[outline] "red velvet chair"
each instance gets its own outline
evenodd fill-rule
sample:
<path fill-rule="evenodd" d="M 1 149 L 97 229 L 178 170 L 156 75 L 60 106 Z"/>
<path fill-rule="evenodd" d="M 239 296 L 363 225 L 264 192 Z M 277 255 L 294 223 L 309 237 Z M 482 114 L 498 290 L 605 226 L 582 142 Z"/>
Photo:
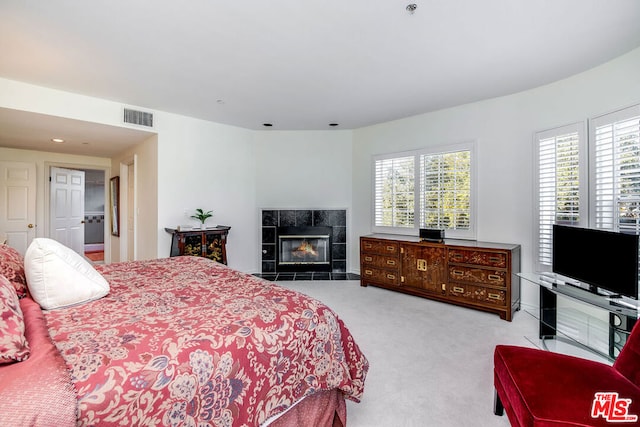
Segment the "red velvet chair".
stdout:
<path fill-rule="evenodd" d="M 496 346 L 494 354 L 494 382 L 495 392 L 494 413 L 501 416 L 505 411 L 513 427 L 608 426 L 640 425 L 640 322 L 637 322 L 613 366 L 576 357 L 536 349 L 502 345 Z M 594 406 L 595 393 L 605 393 L 598 401 Z"/>

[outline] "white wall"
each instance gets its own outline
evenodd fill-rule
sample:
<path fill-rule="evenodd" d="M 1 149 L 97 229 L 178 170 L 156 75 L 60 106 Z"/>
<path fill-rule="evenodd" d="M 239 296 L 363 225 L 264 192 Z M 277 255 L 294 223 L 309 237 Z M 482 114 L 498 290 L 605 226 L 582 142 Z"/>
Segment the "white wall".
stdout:
<path fill-rule="evenodd" d="M 259 231 L 261 224 L 260 209 L 347 209 L 347 231 L 352 227 L 351 205 L 352 131 L 328 130 L 326 131 L 267 131 L 253 132 L 256 156 L 256 221 L 254 227 Z M 256 240 L 256 258 L 260 260 L 260 240 Z M 350 232 L 347 237 L 347 247 L 354 245 Z M 357 257 L 355 263 L 359 262 Z"/>
<path fill-rule="evenodd" d="M 254 133 L 256 156 L 256 203 L 259 208 L 344 208 L 351 206 L 351 153 L 352 131 L 334 131 L 266 131 Z"/>
<path fill-rule="evenodd" d="M 122 104 L 100 99 L 42 87 L 6 79 L 0 78 L 0 107 L 51 115 L 117 126 L 121 126 Z"/>
<path fill-rule="evenodd" d="M 158 137 L 158 243 L 160 256 L 169 256 L 171 236 L 164 231 L 164 227 L 173 227 L 183 224 L 194 224 L 198 221 L 188 218 L 197 208 L 214 211 L 207 223 L 231 226 L 227 247 L 228 265 L 242 271 L 251 272 L 258 271 L 256 242 L 258 230 L 255 224 L 255 192 L 256 172 L 251 131 L 244 129 L 166 113 L 162 113 L 157 119 Z"/>
<path fill-rule="evenodd" d="M 631 52 L 604 65 L 564 80 L 525 92 L 412 117 L 356 130 L 353 137 L 353 217 L 358 219 L 351 230 L 353 239 L 371 232 L 371 163 L 373 154 L 394 152 L 430 146 L 476 140 L 478 144 L 478 198 L 477 239 L 481 240 L 522 244 L 523 271 L 532 271 L 533 210 L 532 177 L 534 160 L 532 137 L 534 132 L 586 119 L 591 116 L 640 102 L 640 48 Z M 523 284 L 523 303 L 537 305 L 537 290 Z M 358 248 L 352 245 L 350 259 L 358 259 Z"/>

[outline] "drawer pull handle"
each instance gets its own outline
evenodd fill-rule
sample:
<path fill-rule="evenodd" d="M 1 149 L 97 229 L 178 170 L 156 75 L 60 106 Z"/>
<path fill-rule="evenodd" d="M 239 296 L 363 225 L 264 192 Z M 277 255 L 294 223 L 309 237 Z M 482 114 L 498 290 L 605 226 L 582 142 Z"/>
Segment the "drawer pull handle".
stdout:
<path fill-rule="evenodd" d="M 492 293 L 488 293 L 488 297 L 489 299 L 500 300 L 502 299 L 500 294 Z"/>
<path fill-rule="evenodd" d="M 498 256 L 490 256 L 489 259 L 491 262 L 501 262 L 502 260 L 502 258 Z"/>
<path fill-rule="evenodd" d="M 464 274 L 464 272 L 460 270 L 453 270 L 452 273 L 453 275 L 458 276 L 463 276 Z"/>
<path fill-rule="evenodd" d="M 366 256 L 365 259 L 365 261 L 370 262 L 374 259 L 370 256 Z"/>
<path fill-rule="evenodd" d="M 394 260 L 387 260 L 387 264 L 390 265 L 394 265 L 394 266 L 396 265 L 396 261 Z"/>
<path fill-rule="evenodd" d="M 395 252 L 395 246 L 389 246 L 391 245 L 387 246 L 386 247 L 387 251 L 394 252 Z"/>
<path fill-rule="evenodd" d="M 365 275 L 373 275 L 373 274 L 372 270 L 365 270 Z"/>
<path fill-rule="evenodd" d="M 489 274 L 488 277 L 489 280 L 496 281 L 500 281 L 501 279 L 502 278 L 498 275 L 493 274 Z"/>
<path fill-rule="evenodd" d="M 459 260 L 463 258 L 463 255 L 458 253 L 454 253 L 451 257 L 457 260 Z"/>
<path fill-rule="evenodd" d="M 395 275 L 391 274 L 387 274 L 387 276 L 386 276 L 388 279 L 395 280 L 396 276 L 395 278 Z"/>
<path fill-rule="evenodd" d="M 364 246 L 366 249 L 370 249 L 372 248 L 372 244 L 370 243 L 365 243 Z"/>
<path fill-rule="evenodd" d="M 453 292 L 463 293 L 464 292 L 464 288 L 456 286 L 453 286 L 452 288 Z"/>

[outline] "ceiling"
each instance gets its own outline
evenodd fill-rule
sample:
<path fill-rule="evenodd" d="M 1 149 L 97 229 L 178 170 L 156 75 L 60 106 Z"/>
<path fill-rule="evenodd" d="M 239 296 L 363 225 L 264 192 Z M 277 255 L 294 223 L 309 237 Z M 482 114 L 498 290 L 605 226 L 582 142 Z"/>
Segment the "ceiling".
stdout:
<path fill-rule="evenodd" d="M 640 46 L 640 1 L 636 0 L 480 0 L 270 0 L 218 1 L 130 0 L 126 2 L 61 0 L 0 0 L 0 77 L 118 102 L 147 109 L 164 111 L 251 129 L 267 129 L 262 124 L 271 123 L 274 130 L 353 129 L 537 87 L 592 68 Z M 13 126 L 12 112 L 0 109 L 0 146 L 22 136 L 22 144 L 36 143 L 28 134 L 35 122 L 42 129 L 37 138 L 45 137 L 46 122 L 53 132 L 56 125 L 40 117 L 26 120 L 23 127 Z M 99 146 L 90 129 L 85 129 L 83 149 Z M 413 14 L 405 8 L 413 2 L 417 7 Z M 95 129 L 98 139 L 105 127 Z"/>
<path fill-rule="evenodd" d="M 152 134 L 142 131 L 47 115 L 4 108 L 0 108 L 0 147 L 7 147 L 69 154 L 86 155 L 101 157 L 111 157 L 149 138 Z M 64 142 L 54 142 L 53 139 L 62 139 Z"/>

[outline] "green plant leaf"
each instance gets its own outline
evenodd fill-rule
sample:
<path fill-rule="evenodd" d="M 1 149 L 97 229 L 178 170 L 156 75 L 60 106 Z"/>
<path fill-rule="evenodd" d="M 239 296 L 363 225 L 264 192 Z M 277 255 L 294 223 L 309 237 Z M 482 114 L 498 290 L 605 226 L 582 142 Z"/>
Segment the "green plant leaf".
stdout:
<path fill-rule="evenodd" d="M 203 209 L 198 208 L 197 210 L 196 208 L 196 213 L 193 215 L 191 215 L 191 218 L 197 219 L 201 221 L 203 225 L 207 218 L 212 217 L 213 215 L 212 211 L 208 211 L 206 212 L 205 213 Z"/>

